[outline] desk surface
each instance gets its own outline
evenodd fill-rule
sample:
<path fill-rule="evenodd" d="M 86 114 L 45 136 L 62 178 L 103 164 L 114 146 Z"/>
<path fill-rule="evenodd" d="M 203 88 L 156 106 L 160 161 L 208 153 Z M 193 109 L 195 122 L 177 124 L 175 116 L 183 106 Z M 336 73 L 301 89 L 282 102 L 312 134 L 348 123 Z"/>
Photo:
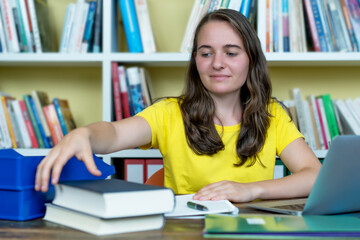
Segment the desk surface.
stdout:
<path fill-rule="evenodd" d="M 119 239 L 142 240 L 146 239 L 179 240 L 192 240 L 203 239 L 202 235 L 202 231 L 204 227 L 204 219 L 166 219 L 165 225 L 163 229 L 150 231 L 128 233 L 106 236 L 100 237 L 79 231 L 64 226 L 41 220 L 43 219 L 37 219 L 35 220 L 21 222 L 0 220 L 0 239 L 12 239 L 33 240 L 48 239 L 52 240 L 65 239 L 74 239 L 78 240 L 87 239 L 107 239 L 105 240 Z M 247 213 L 259 213 L 259 211 L 249 209 L 240 204 L 234 204 L 239 208 L 240 212 Z"/>

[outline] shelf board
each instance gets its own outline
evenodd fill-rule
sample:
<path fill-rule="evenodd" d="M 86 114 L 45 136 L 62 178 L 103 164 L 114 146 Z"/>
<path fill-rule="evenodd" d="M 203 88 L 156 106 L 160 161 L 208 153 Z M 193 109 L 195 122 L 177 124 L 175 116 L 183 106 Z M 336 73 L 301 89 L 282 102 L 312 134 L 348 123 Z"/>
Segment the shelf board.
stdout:
<path fill-rule="evenodd" d="M 104 54 L 100 53 L 78 54 L 73 54 L 51 53 L 9 53 L 7 54 L 0 54 L 0 66 L 37 66 L 35 67 L 44 66 L 48 66 L 67 67 L 72 66 L 76 67 L 87 66 L 97 66 L 101 67 L 104 59 Z"/>
<path fill-rule="evenodd" d="M 124 150 L 108 154 L 104 155 L 98 155 L 96 156 L 102 157 L 107 156 L 105 157 L 116 158 L 162 158 L 162 156 L 159 150 L 157 149 L 142 150 L 140 149 L 127 149 L 129 150 Z"/>
<path fill-rule="evenodd" d="M 333 66 L 349 66 L 351 67 L 356 66 L 360 66 L 360 54 L 357 52 L 333 52 L 329 53 L 317 52 L 306 52 L 304 53 L 266 53 L 265 55 L 269 66 L 281 66 L 279 67 L 288 66 L 297 66 L 301 67 L 303 66 L 310 67 Z"/>
<path fill-rule="evenodd" d="M 168 66 L 185 67 L 190 59 L 190 55 L 186 53 L 175 53 L 177 52 L 172 53 L 168 53 L 154 53 L 150 54 L 138 53 L 113 53 L 109 56 L 111 56 L 111 61 L 114 61 L 126 64 L 138 64 L 146 66 Z"/>

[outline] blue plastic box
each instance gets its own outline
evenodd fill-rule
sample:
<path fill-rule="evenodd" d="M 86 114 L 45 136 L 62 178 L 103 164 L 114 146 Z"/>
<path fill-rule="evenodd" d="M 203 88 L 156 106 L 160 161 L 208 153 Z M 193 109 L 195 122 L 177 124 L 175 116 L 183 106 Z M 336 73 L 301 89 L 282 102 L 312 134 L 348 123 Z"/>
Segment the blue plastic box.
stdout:
<path fill-rule="evenodd" d="M 52 201 L 54 194 L 54 190 L 52 186 L 46 194 L 34 191 L 35 175 L 37 166 L 44 157 L 45 156 L 24 156 L 13 149 L 0 149 L 0 219 L 15 220 L 20 221 L 43 217 L 45 213 L 45 203 Z M 115 173 L 114 167 L 107 164 L 94 155 L 94 159 L 97 166 L 102 173 L 103 174 L 99 177 L 94 176 L 88 172 L 83 162 L 79 161 L 74 157 L 70 159 L 64 167 L 59 181 L 62 181 L 96 179 L 104 179 L 110 175 Z"/>

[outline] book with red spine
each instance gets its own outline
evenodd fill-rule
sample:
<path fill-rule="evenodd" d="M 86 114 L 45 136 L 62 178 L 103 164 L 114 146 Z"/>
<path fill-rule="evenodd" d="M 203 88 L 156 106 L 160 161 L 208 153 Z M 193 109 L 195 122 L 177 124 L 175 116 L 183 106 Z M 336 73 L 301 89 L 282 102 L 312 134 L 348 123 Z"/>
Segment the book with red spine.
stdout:
<path fill-rule="evenodd" d="M 27 130 L 32 144 L 32 148 L 39 148 L 39 145 L 36 137 L 35 132 L 33 128 L 29 114 L 24 100 L 19 100 L 19 104 L 21 111 L 22 115 L 24 119 Z"/>
<path fill-rule="evenodd" d="M 122 119 L 123 119 L 121 98 L 120 87 L 119 77 L 118 70 L 118 63 L 116 62 L 112 62 L 112 73 L 113 91 L 113 100 L 115 112 L 115 120 L 118 121 Z"/>

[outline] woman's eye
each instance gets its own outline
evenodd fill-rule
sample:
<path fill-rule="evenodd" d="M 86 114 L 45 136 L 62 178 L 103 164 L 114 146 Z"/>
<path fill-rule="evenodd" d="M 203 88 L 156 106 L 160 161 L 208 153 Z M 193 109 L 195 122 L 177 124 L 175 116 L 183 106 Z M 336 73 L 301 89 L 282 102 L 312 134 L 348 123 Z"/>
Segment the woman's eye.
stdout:
<path fill-rule="evenodd" d="M 204 57 L 208 57 L 212 54 L 210 53 L 201 53 L 201 56 Z"/>
<path fill-rule="evenodd" d="M 233 52 L 228 52 L 227 55 L 231 57 L 236 56 L 237 56 L 237 53 Z"/>

